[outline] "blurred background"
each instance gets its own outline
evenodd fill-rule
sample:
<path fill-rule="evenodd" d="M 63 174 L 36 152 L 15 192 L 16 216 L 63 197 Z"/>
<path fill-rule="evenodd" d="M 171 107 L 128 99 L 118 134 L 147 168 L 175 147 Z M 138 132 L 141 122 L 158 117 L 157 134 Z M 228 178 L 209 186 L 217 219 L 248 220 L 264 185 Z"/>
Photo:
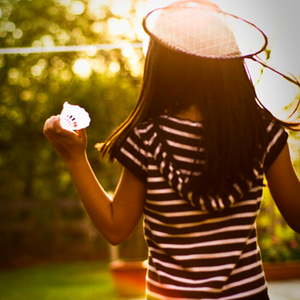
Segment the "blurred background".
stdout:
<path fill-rule="evenodd" d="M 104 270 L 101 279 L 97 278 L 96 283 L 107 280 L 107 262 L 120 258 L 125 259 L 143 260 L 147 258 L 147 252 L 143 237 L 141 222 L 129 240 L 119 247 L 110 247 L 96 230 L 83 209 L 64 164 L 43 135 L 43 125 L 48 116 L 59 114 L 65 101 L 82 106 L 89 112 L 92 121 L 87 131 L 89 140 L 88 155 L 94 170 L 106 190 L 113 192 L 118 181 L 121 168 L 118 164 L 100 160 L 94 145 L 103 141 L 129 114 L 138 96 L 145 53 L 146 37 L 141 24 L 143 17 L 148 11 L 173 1 L 139 0 L 0 0 L 0 183 L 0 268 L 3 272 L 25 267 L 74 262 L 92 262 L 87 270 L 86 265 L 76 265 L 79 273 L 85 272 L 90 283 L 94 281 L 86 274 L 94 274 L 95 270 Z M 299 24 L 295 14 L 300 8 L 299 1 L 286 0 L 284 10 L 278 0 L 243 1 L 220 0 L 215 2 L 224 10 L 242 17 L 258 25 L 269 37 L 270 47 L 260 56 L 281 71 L 291 72 L 299 78 L 300 73 L 299 46 L 296 35 Z M 281 217 L 266 189 L 261 213 L 258 221 L 259 241 L 264 261 L 300 261 L 300 237 L 289 228 Z M 280 117 L 286 117 L 296 104 L 299 89 L 279 76 L 262 69 L 259 65 L 248 63 L 254 80 L 257 84 L 258 96 L 273 113 Z M 299 154 L 299 134 L 290 133 L 292 156 L 296 170 L 300 175 Z M 82 46 L 80 52 L 64 48 L 60 52 L 54 47 Z M 75 268 L 60 270 L 61 274 L 72 274 Z M 1 299 L 19 299 L 17 291 L 14 297 L 10 294 Z M 90 45 L 102 45 L 102 51 L 97 48 L 83 48 Z M 70 294 L 65 298 L 53 295 L 53 299 L 71 299 Z M 48 299 L 37 295 L 33 299 Z M 10 278 L 6 272 L 4 278 Z"/>

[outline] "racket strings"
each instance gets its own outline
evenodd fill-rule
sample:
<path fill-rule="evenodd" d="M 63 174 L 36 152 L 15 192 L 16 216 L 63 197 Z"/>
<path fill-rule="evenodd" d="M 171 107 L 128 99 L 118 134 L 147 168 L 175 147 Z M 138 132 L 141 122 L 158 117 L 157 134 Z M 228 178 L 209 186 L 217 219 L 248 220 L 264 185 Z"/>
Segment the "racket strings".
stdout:
<path fill-rule="evenodd" d="M 267 44 L 267 39 L 263 32 L 258 29 L 255 25 L 237 17 L 223 12 L 221 10 L 205 5 L 199 5 L 197 2 L 189 2 L 184 4 L 168 6 L 162 9 L 158 9 L 151 12 L 146 16 L 143 23 L 145 31 L 153 38 L 168 47 L 185 53 L 202 57 L 223 59 L 244 57 L 256 54 L 264 50 Z M 194 3 L 195 6 L 187 5 L 190 3 Z"/>
<path fill-rule="evenodd" d="M 191 8 L 187 8 L 180 11 L 175 10 L 164 13 L 165 17 L 160 19 L 154 30 L 153 34 L 173 48 L 184 51 L 191 54 L 197 55 L 197 53 L 201 53 L 202 56 L 219 57 L 230 52 L 240 55 L 238 47 L 231 32 L 228 28 L 227 24 L 218 18 L 217 12 L 205 11 L 201 11 L 201 19 L 198 14 Z"/>

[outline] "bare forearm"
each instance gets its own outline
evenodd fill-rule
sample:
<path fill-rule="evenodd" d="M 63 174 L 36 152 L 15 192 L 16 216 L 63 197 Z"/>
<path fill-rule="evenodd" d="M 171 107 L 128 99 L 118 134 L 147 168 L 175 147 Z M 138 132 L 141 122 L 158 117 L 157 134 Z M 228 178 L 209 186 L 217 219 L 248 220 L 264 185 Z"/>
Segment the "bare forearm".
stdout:
<path fill-rule="evenodd" d="M 79 130 L 75 133 L 63 129 L 60 124 L 60 117 L 53 116 L 45 122 L 44 129 L 44 133 L 55 149 L 65 162 L 75 186 L 88 213 L 97 228 L 110 243 L 114 244 L 118 244 L 124 241 L 130 235 L 142 214 L 146 192 L 146 186 L 135 176 L 125 168 L 123 173 L 116 192 L 113 201 L 109 197 L 100 184 L 91 167 L 86 156 L 86 151 L 87 139 L 85 130 Z"/>
<path fill-rule="evenodd" d="M 288 145 L 286 145 L 273 164 L 269 168 L 266 172 L 267 179 L 269 188 L 274 200 L 282 215 L 291 228 L 300 234 L 300 224 L 299 220 L 300 212 L 300 184 L 294 169 L 292 165 L 289 152 Z"/>
<path fill-rule="evenodd" d="M 66 164 L 78 193 L 86 210 L 97 229 L 101 232 L 108 241 L 112 240 L 111 236 L 115 230 L 113 221 L 112 212 L 112 201 L 108 195 L 104 190 L 97 179 L 86 157 L 83 158 L 74 162 L 66 162 Z"/>
<path fill-rule="evenodd" d="M 300 233 L 300 223 L 299 219 L 300 213 L 300 186 L 298 178 L 297 180 L 296 176 L 281 179 L 289 181 L 290 187 L 288 191 L 283 191 L 275 184 L 269 184 L 269 187 L 274 200 L 283 217 L 291 228 L 298 233 Z"/>

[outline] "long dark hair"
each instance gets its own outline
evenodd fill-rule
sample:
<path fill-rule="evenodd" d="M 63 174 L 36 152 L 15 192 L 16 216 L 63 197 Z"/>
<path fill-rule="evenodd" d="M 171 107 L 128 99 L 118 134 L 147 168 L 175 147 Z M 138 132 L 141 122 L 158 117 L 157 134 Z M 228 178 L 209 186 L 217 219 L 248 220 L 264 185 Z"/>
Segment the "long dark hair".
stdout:
<path fill-rule="evenodd" d="M 253 166 L 258 145 L 264 146 L 265 142 L 265 128 L 263 118 L 275 119 L 269 112 L 258 103 L 254 87 L 246 70 L 243 59 L 214 59 L 200 58 L 171 50 L 152 40 L 145 61 L 144 76 L 138 101 L 131 114 L 99 148 L 102 156 L 108 154 L 112 160 L 131 131 L 137 124 L 164 113 L 175 114 L 183 111 L 192 105 L 198 108 L 203 117 L 204 127 L 203 135 L 206 152 L 205 168 L 202 175 L 205 179 L 207 191 L 221 192 L 229 178 L 233 180 L 242 173 L 244 178 L 253 181 Z M 282 121 L 281 125 L 288 125 Z"/>

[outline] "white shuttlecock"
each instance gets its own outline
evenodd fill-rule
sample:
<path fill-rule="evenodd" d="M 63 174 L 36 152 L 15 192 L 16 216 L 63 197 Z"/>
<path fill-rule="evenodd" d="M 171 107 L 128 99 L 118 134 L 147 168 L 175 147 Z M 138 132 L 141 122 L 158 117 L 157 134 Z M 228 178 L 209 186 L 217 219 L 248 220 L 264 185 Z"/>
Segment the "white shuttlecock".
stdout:
<path fill-rule="evenodd" d="M 60 115 L 60 123 L 62 127 L 63 128 L 70 131 L 79 130 L 85 128 L 89 126 L 91 120 L 88 113 L 84 109 L 77 105 L 72 105 L 67 102 L 66 101 L 63 105 L 63 109 Z"/>

